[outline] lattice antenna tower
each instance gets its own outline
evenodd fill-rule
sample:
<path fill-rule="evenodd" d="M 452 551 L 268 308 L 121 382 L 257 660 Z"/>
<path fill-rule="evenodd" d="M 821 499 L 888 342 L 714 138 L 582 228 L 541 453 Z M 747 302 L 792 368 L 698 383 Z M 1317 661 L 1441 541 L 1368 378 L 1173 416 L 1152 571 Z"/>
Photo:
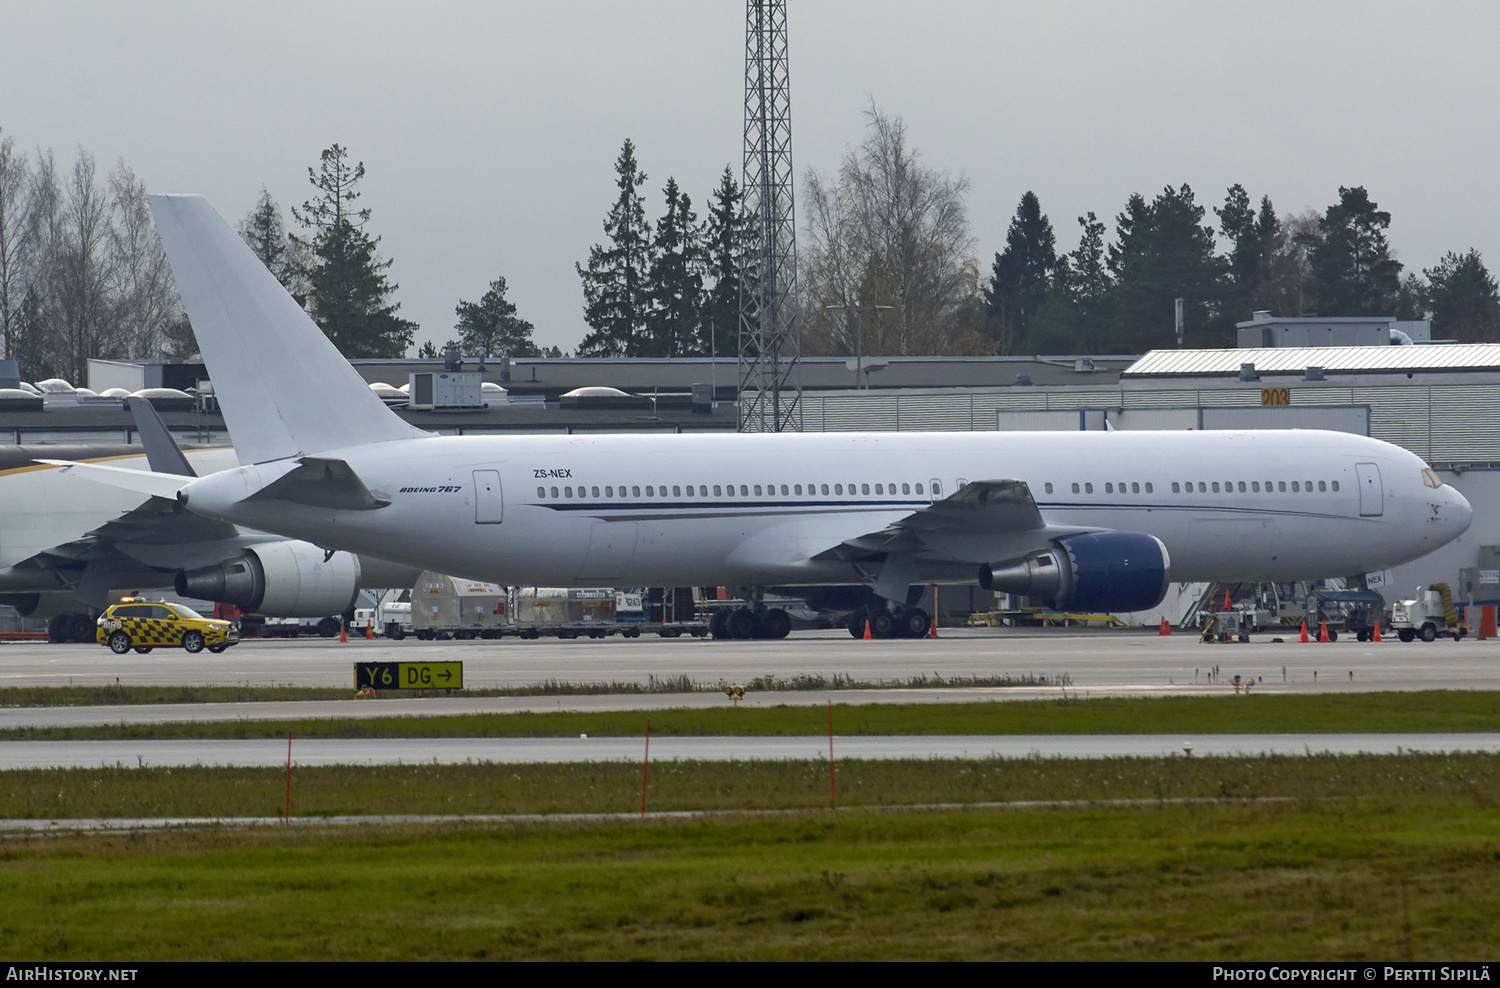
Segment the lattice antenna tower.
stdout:
<path fill-rule="evenodd" d="M 796 317 L 797 261 L 795 233 L 786 8 L 786 0 L 747 0 L 746 64 L 743 189 L 750 228 L 744 277 L 741 282 L 739 350 L 739 427 L 742 432 L 801 431 L 800 332 Z"/>

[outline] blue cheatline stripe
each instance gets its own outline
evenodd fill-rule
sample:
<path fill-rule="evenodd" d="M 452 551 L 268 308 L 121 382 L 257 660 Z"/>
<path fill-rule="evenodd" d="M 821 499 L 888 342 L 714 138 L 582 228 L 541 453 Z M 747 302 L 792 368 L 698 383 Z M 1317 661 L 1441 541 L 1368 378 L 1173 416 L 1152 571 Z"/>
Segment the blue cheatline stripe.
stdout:
<path fill-rule="evenodd" d="M 687 509 L 712 510 L 732 510 L 782 508 L 861 508 L 868 507 L 891 508 L 919 508 L 931 506 L 934 502 L 929 500 L 915 501 L 854 501 L 790 500 L 771 502 L 767 501 L 699 502 L 670 501 L 630 502 L 609 501 L 563 502 L 555 503 L 529 502 L 534 506 L 560 511 L 682 510 Z"/>

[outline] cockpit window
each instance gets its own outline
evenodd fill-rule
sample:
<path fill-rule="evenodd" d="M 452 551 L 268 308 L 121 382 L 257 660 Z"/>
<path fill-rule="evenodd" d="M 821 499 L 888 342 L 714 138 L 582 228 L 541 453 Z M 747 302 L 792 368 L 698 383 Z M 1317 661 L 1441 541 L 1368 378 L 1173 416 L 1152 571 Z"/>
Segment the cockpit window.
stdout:
<path fill-rule="evenodd" d="M 1431 468 L 1423 468 L 1422 473 L 1425 486 L 1432 488 L 1439 488 L 1443 486 L 1443 482 Z"/>

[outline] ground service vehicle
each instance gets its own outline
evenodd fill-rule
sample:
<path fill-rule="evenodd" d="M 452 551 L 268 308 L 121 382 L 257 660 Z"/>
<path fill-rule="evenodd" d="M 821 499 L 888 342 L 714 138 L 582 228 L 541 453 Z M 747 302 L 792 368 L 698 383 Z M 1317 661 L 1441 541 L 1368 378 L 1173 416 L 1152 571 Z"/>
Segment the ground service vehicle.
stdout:
<path fill-rule="evenodd" d="M 185 605 L 125 598 L 119 603 L 111 606 L 97 619 L 96 641 L 102 645 L 106 645 L 116 654 L 123 655 L 132 649 L 144 655 L 159 646 L 180 646 L 189 653 L 197 653 L 206 648 L 215 654 L 239 643 L 239 633 L 229 621 L 204 617 Z"/>
<path fill-rule="evenodd" d="M 411 623 L 415 636 L 423 640 L 455 638 L 462 640 L 477 638 L 491 639 L 514 630 L 510 617 L 509 595 L 506 589 L 495 584 L 461 579 L 429 571 L 422 573 L 411 593 Z"/>
<path fill-rule="evenodd" d="M 1396 602 L 1393 606 L 1391 623 L 1401 641 L 1410 642 L 1419 637 L 1425 642 L 1431 642 L 1441 635 L 1451 635 L 1456 642 L 1467 633 L 1459 625 L 1457 613 L 1452 602 L 1451 591 L 1446 582 L 1436 582 L 1425 590 L 1418 588 L 1416 598 Z"/>

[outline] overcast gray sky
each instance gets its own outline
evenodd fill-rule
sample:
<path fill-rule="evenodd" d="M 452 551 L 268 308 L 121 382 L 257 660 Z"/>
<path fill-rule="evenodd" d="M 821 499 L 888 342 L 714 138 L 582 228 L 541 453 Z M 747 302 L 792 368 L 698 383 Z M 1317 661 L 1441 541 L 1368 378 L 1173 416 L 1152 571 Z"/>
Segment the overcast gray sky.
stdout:
<path fill-rule="evenodd" d="M 50 148 L 67 168 L 80 148 L 95 154 L 103 173 L 123 159 L 154 192 L 202 192 L 233 225 L 250 209 L 263 184 L 285 210 L 308 197 L 307 168 L 335 141 L 367 166 L 363 200 L 400 288 L 401 311 L 436 343 L 452 336 L 456 301 L 477 299 L 500 274 L 541 344 L 573 349 L 585 331 L 576 262 L 586 259 L 614 193 L 612 165 L 625 138 L 633 139 L 649 183 L 648 216 L 661 213 L 660 190 L 671 174 L 702 209 L 724 165 L 741 166 L 745 4 L 736 0 L 489 2 L 0 2 L 0 131 L 25 148 Z M 1500 4 L 1361 2 L 897 2 L 893 0 L 791 0 L 789 8 L 794 166 L 831 174 L 845 148 L 861 140 L 868 101 L 903 119 L 926 164 L 970 178 L 970 217 L 985 272 L 1023 191 L 1035 190 L 1066 251 L 1077 244 L 1076 216 L 1092 209 L 1111 225 L 1130 194 L 1188 182 L 1209 209 L 1235 181 L 1286 213 L 1328 206 L 1340 185 L 1363 185 L 1393 219 L 1389 237 L 1410 271 L 1432 266 L 1445 251 L 1478 247 L 1492 268 L 1500 267 L 1500 196 L 1495 195 Z"/>

